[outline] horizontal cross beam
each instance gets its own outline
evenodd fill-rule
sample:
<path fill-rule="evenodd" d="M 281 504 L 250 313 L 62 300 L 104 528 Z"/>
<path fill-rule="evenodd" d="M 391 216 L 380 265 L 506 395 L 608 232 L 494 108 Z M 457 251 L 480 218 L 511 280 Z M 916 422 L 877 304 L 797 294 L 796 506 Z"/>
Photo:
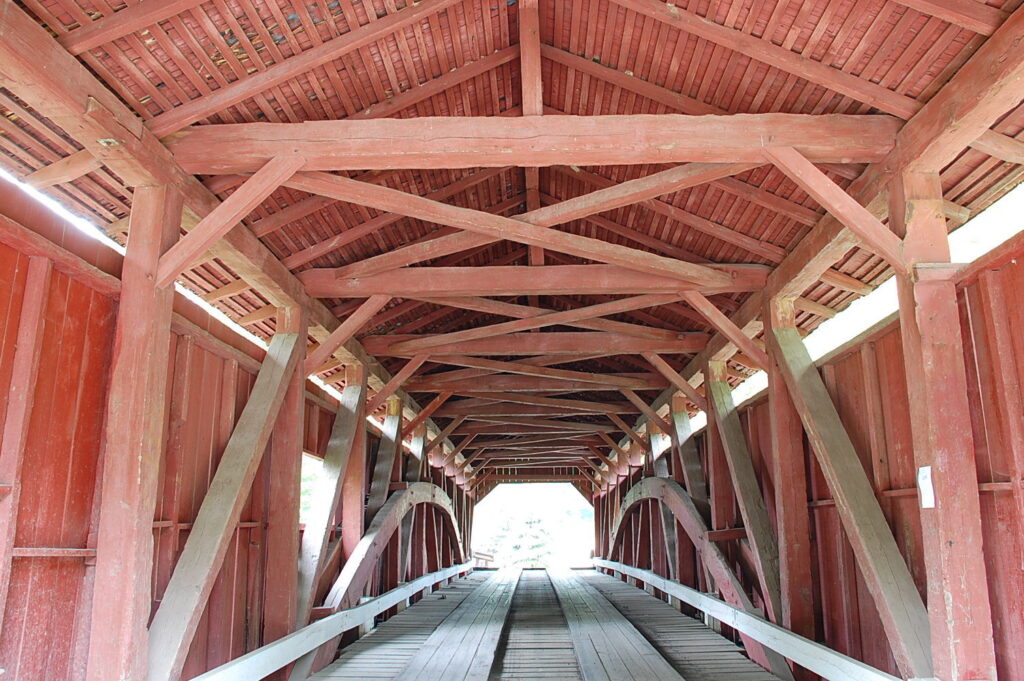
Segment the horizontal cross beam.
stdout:
<path fill-rule="evenodd" d="M 524 332 L 500 337 L 480 339 L 438 346 L 430 349 L 430 355 L 500 355 L 504 356 L 529 355 L 563 355 L 572 356 L 602 354 L 637 354 L 647 352 L 663 354 L 690 354 L 698 352 L 703 348 L 708 338 L 708 334 L 687 332 L 679 334 L 679 339 L 671 340 L 638 338 L 615 333 L 595 332 L 577 332 L 539 333 Z M 366 351 L 377 357 L 413 355 L 395 349 L 404 341 L 426 336 L 393 334 L 378 336 L 367 336 L 362 340 Z M 456 389 L 457 394 L 470 388 L 460 384 Z M 501 389 L 483 387 L 476 390 L 496 391 Z"/>
<path fill-rule="evenodd" d="M 762 162 L 761 149 L 768 146 L 793 147 L 815 162 L 877 162 L 891 150 L 900 125 L 897 118 L 873 115 L 812 115 L 772 113 L 692 116 L 674 114 L 652 115 L 493 117 L 429 117 L 394 119 L 315 121 L 299 123 L 247 123 L 194 126 L 168 139 L 168 145 L 185 171 L 197 174 L 252 173 L 274 155 L 297 154 L 306 158 L 305 170 L 351 170 L 573 165 L 581 166 L 697 162 Z"/>
<path fill-rule="evenodd" d="M 677 293 L 688 290 L 699 290 L 706 295 L 757 290 L 763 287 L 769 270 L 765 267 L 756 265 L 708 265 L 707 267 L 729 274 L 730 282 L 703 286 L 662 276 L 629 270 L 615 265 L 550 265 L 541 267 L 511 266 L 401 268 L 365 277 L 340 278 L 333 269 L 310 269 L 298 275 L 311 296 L 325 298 L 363 298 L 375 295 L 388 295 L 404 298 L 417 298 L 441 296 L 497 296 Z"/>

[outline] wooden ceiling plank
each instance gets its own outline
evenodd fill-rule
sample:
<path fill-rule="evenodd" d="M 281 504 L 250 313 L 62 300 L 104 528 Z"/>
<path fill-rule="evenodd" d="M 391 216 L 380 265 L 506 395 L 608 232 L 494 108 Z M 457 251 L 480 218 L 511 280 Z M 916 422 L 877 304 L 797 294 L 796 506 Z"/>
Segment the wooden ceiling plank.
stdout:
<path fill-rule="evenodd" d="M 287 153 L 306 157 L 305 171 L 442 168 L 447 169 L 506 166 L 619 165 L 646 163 L 763 163 L 759 151 L 769 142 L 774 146 L 794 146 L 815 162 L 877 162 L 890 151 L 900 121 L 886 115 L 805 114 L 767 113 L 693 116 L 673 114 L 598 115 L 594 116 L 550 115 L 527 117 L 425 117 L 394 119 L 308 121 L 300 123 L 241 123 L 192 126 L 166 139 L 180 166 L 191 173 L 215 175 L 253 172 L 270 157 Z"/>
<path fill-rule="evenodd" d="M 1024 9 L 1018 8 L 974 54 L 949 81 L 901 130 L 897 139 L 897 147 L 886 161 L 869 166 L 846 191 L 877 217 L 887 214 L 887 191 L 893 177 L 907 169 L 935 172 L 953 160 L 974 139 L 981 137 L 1007 111 L 1016 106 L 1020 98 L 1019 84 L 1024 76 L 1024 50 L 1020 49 L 1019 38 L 1024 32 Z M 857 245 L 857 238 L 831 215 L 825 215 L 770 276 L 763 297 L 797 297 L 820 278 L 821 274 Z M 701 381 L 703 368 L 709 358 L 726 359 L 736 352 L 722 335 L 715 335 L 701 354 L 689 362 L 681 373 L 684 378 L 697 376 Z M 730 318 L 750 336 L 759 333 L 762 327 L 759 320 L 762 295 L 754 295 Z M 666 401 L 672 396 L 666 392 L 657 401 Z"/>
<path fill-rule="evenodd" d="M 130 5 L 124 9 L 105 16 L 59 37 L 58 41 L 70 54 L 77 55 L 158 23 L 199 5 L 206 0 L 161 0 L 152 2 Z"/>
<path fill-rule="evenodd" d="M 6 2 L 0 18 L 0 83 L 41 114 L 47 116 L 128 183 L 137 186 L 168 184 L 180 188 L 185 200 L 183 226 L 191 227 L 221 203 L 203 184 L 183 171 L 168 152 L 128 108 L 73 57 L 58 46 L 49 33 L 23 11 Z M 232 230 L 211 250 L 213 254 L 270 302 L 279 307 L 299 306 L 309 313 L 311 335 L 319 339 L 327 336 L 340 323 L 321 303 L 307 295 L 301 283 L 248 230 Z M 345 350 L 351 361 L 368 362 L 368 358 L 358 345 L 351 341 Z M 384 385 L 381 376 L 376 372 L 369 380 L 374 387 Z"/>
<path fill-rule="evenodd" d="M 163 137 L 276 86 L 387 37 L 455 4 L 461 0 L 431 0 L 424 3 L 413 4 L 275 64 L 261 71 L 201 96 L 151 119 L 147 125 L 154 134 Z"/>
<path fill-rule="evenodd" d="M 891 90 L 882 85 L 812 59 L 764 39 L 718 24 L 687 10 L 656 0 L 610 0 L 616 4 L 749 57 L 872 106 L 880 110 L 907 120 L 915 116 L 924 105 L 913 98 Z M 988 129 L 991 124 L 974 138 L 985 136 L 985 140 L 1006 137 Z M 972 138 L 958 149 L 957 153 L 974 142 Z M 987 75 L 983 77 L 983 83 L 993 79 Z M 936 9 L 941 5 L 950 3 L 934 2 Z M 1000 26 L 1011 24 L 1008 18 Z M 949 90 L 948 84 L 943 90 Z M 1009 110 L 1009 105 L 1002 112 Z"/>
<path fill-rule="evenodd" d="M 168 286 L 189 267 L 193 264 L 230 230 L 277 189 L 289 177 L 302 166 L 304 160 L 299 157 L 276 157 L 269 161 L 213 210 L 199 221 L 197 225 L 171 247 L 160 259 L 156 283 L 160 286 Z"/>
<path fill-rule="evenodd" d="M 391 116 L 408 109 L 418 103 L 442 93 L 467 81 L 482 75 L 497 67 L 515 60 L 519 55 L 519 46 L 514 45 L 476 59 L 438 77 L 417 85 L 384 101 L 371 105 L 364 110 L 347 117 L 346 120 L 358 120 Z"/>
<path fill-rule="evenodd" d="M 900 4 L 922 13 L 986 36 L 991 35 L 1004 22 L 1008 15 L 1005 11 L 989 6 L 977 0 L 895 0 Z"/>

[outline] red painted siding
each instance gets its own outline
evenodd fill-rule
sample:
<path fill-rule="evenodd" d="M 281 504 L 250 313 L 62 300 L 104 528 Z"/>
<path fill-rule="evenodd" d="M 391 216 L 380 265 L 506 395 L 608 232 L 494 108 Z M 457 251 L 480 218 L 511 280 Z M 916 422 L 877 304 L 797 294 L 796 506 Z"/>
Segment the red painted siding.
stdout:
<path fill-rule="evenodd" d="M 108 293 L 96 292 L 88 277 L 73 278 L 55 268 L 46 298 L 45 338 L 20 483 L 22 491 L 17 510 L 16 548 L 86 548 L 92 546 L 99 474 L 102 464 L 102 432 L 117 303 Z M 154 597 L 159 599 L 208 487 L 225 444 L 250 392 L 262 353 L 183 299 L 179 298 L 171 356 L 167 439 L 154 525 L 155 561 L 153 577 Z M 0 635 L 0 665 L 7 678 L 36 681 L 83 678 L 91 597 L 91 559 L 80 557 L 15 557 Z M 276 585 L 267 568 L 268 472 L 274 451 L 269 445 L 186 663 L 183 678 L 189 678 L 262 644 L 265 594 Z M 9 386 L 28 257 L 0 242 L 0 386 Z M 107 270 L 117 272 L 116 263 L 93 242 L 73 232 L 2 187 L 3 212 Z M 316 451 L 324 447 L 333 417 L 325 401 L 307 401 L 308 447 Z M 6 418 L 7 389 L 0 390 L 0 427 Z"/>
<path fill-rule="evenodd" d="M 1008 418 L 1024 423 L 1024 413 L 1006 413 L 1006 395 L 996 383 L 997 371 L 1011 369 L 1007 383 L 1016 390 L 1024 378 L 1024 318 L 1016 298 L 1024 288 L 1024 264 L 1008 256 L 960 287 L 960 304 L 971 388 L 970 396 L 984 528 L 984 546 L 995 632 L 999 676 L 1004 681 L 1024 680 L 1024 658 L 1017 653 L 1024 642 L 1024 516 L 1010 484 L 1014 475 L 1014 460 Z M 919 514 L 900 333 L 895 323 L 822 366 L 822 375 L 876 490 L 897 542 L 924 597 L 924 571 Z M 878 616 L 855 563 L 822 473 L 808 448 L 805 457 L 811 473 L 808 495 L 812 522 L 816 604 L 820 619 L 819 634 L 828 645 L 873 665 L 897 673 Z M 745 409 L 744 419 L 753 456 L 770 505 L 772 501 L 772 482 L 763 463 L 770 454 L 768 407 L 763 400 Z M 990 327 L 994 319 L 1005 320 L 1013 343 L 995 351 Z M 1008 293 L 997 307 L 990 305 L 993 286 Z"/>

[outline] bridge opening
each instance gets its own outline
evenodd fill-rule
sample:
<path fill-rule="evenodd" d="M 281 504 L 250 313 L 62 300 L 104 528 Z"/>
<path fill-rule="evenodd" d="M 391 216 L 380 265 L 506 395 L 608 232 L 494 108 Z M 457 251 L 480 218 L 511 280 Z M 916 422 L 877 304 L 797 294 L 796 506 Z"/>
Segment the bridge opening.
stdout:
<path fill-rule="evenodd" d="M 482 567 L 567 568 L 591 567 L 594 548 L 594 514 L 592 505 L 570 483 L 502 483 L 475 505 L 472 538 L 473 554 L 477 565 Z"/>

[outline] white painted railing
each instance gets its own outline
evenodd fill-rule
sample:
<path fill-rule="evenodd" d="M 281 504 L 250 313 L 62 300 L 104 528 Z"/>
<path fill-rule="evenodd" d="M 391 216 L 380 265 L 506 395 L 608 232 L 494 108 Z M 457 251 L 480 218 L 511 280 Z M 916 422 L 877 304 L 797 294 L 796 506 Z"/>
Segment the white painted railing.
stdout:
<path fill-rule="evenodd" d="M 299 630 L 194 678 L 193 681 L 249 681 L 262 678 L 284 667 L 345 632 L 356 628 L 388 609 L 405 601 L 415 594 L 443 581 L 473 571 L 473 562 L 469 561 L 422 576 L 355 607 L 337 612 L 306 626 Z"/>
<path fill-rule="evenodd" d="M 641 581 L 701 611 L 775 651 L 784 657 L 830 681 L 901 681 L 898 678 L 801 636 L 773 623 L 732 606 L 719 599 L 658 575 L 654 572 L 594 557 L 594 565 Z"/>

